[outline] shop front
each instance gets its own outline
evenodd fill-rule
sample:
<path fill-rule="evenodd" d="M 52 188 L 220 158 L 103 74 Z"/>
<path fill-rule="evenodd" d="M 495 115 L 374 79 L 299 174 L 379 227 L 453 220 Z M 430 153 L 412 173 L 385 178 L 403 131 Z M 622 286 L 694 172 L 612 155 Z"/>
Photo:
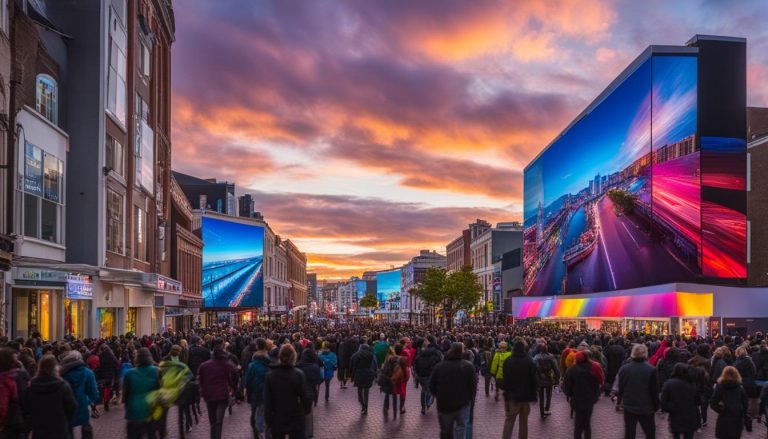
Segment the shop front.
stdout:
<path fill-rule="evenodd" d="M 669 292 L 665 293 L 631 294 L 608 294 L 602 293 L 590 295 L 542 297 L 513 297 L 513 314 L 516 319 L 530 319 L 534 318 L 555 323 L 564 328 L 582 330 L 598 330 L 615 333 L 624 333 L 634 331 L 660 335 L 668 334 L 705 335 L 708 321 L 713 312 L 713 293 Z"/>
<path fill-rule="evenodd" d="M 11 300 L 10 331 L 12 337 L 22 337 L 26 338 L 39 334 L 43 340 L 58 340 L 66 336 L 81 338 L 88 334 L 92 309 L 91 302 L 93 292 L 90 275 L 38 268 L 16 267 L 13 271 L 13 282 L 10 296 Z"/>

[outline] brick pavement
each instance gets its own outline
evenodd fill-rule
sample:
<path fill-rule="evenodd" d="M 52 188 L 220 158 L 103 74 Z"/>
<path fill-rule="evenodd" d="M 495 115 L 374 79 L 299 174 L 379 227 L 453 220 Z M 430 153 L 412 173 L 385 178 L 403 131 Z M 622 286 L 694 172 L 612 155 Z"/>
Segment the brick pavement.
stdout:
<path fill-rule="evenodd" d="M 409 382 L 406 404 L 407 413 L 393 418 L 392 410 L 386 419 L 382 413 L 383 395 L 375 387 L 371 389 L 368 416 L 361 416 L 354 386 L 342 391 L 334 379 L 329 404 L 321 400 L 314 410 L 315 439 L 358 438 L 385 438 L 389 439 L 408 438 L 438 438 L 439 432 L 435 406 L 425 415 L 420 414 L 419 391 Z M 553 415 L 544 421 L 539 420 L 537 405 L 531 407 L 532 415 L 529 419 L 529 438 L 556 439 L 573 437 L 573 425 L 564 396 L 556 391 L 553 396 L 552 411 Z M 495 402 L 493 397 L 485 397 L 482 392 L 477 398 L 474 428 L 474 438 L 501 438 L 504 418 L 503 401 Z M 597 405 L 592 420 L 594 439 L 619 439 L 623 437 L 623 427 L 621 414 L 616 412 L 609 399 L 602 398 Z M 121 404 L 93 421 L 96 438 L 118 439 L 125 437 L 125 424 L 123 418 L 123 408 Z M 247 404 L 234 407 L 232 416 L 226 415 L 224 426 L 224 438 L 252 438 L 249 421 L 250 411 Z M 203 418 L 187 437 L 193 439 L 209 438 L 208 422 L 203 406 Z M 667 428 L 666 416 L 657 415 L 657 439 L 672 438 Z M 710 425 L 694 437 L 698 439 L 714 438 L 714 426 L 715 414 L 710 411 Z M 170 438 L 177 438 L 177 413 L 174 407 L 169 416 Z M 744 438 L 766 438 L 766 426 L 756 425 L 755 431 L 750 434 L 745 432 Z M 516 425 L 513 438 L 518 438 Z M 638 438 L 642 436 L 638 427 Z"/>

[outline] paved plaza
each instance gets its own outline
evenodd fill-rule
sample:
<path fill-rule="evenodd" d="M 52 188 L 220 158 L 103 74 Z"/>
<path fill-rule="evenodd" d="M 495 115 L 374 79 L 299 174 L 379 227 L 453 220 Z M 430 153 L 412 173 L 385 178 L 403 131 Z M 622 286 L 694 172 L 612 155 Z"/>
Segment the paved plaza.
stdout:
<path fill-rule="evenodd" d="M 419 390 L 409 383 L 405 414 L 393 418 L 391 409 L 388 417 L 383 416 L 383 395 L 375 387 L 371 389 L 368 415 L 361 416 L 354 386 L 344 390 L 339 389 L 338 383 L 334 381 L 329 403 L 320 400 L 314 411 L 315 439 L 346 438 L 385 438 L 389 439 L 408 438 L 439 438 L 439 431 L 435 406 L 425 415 L 420 415 Z M 532 405 L 532 414 L 529 420 L 529 439 L 539 438 L 556 439 L 573 437 L 573 422 L 564 396 L 555 390 L 552 406 L 552 416 L 542 422 L 538 415 L 538 406 Z M 495 402 L 492 396 L 487 398 L 481 393 L 477 398 L 474 427 L 474 438 L 501 438 L 504 419 L 503 401 Z M 623 437 L 622 414 L 616 412 L 610 400 L 603 397 L 597 405 L 593 417 L 593 439 L 619 439 Z M 232 415 L 225 415 L 223 438 L 253 438 L 249 422 L 250 411 L 247 403 L 234 407 Z M 121 439 L 125 434 L 122 404 L 94 421 L 95 438 Z M 187 437 L 194 439 L 206 439 L 210 437 L 208 421 L 203 403 L 203 418 Z M 672 437 L 668 431 L 666 415 L 657 415 L 657 438 L 664 439 Z M 710 425 L 694 437 L 698 438 L 714 438 L 714 422 L 717 416 L 710 410 Z M 176 408 L 169 415 L 170 438 L 178 438 Z M 766 438 L 766 426 L 756 424 L 754 432 L 743 434 L 745 438 Z M 512 438 L 518 438 L 516 427 Z M 638 437 L 643 438 L 638 426 Z"/>

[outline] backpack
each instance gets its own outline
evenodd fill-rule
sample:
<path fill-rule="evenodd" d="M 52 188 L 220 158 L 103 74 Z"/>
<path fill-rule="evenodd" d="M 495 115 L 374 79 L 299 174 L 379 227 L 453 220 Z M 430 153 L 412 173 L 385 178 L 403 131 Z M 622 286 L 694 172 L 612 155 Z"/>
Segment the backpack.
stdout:
<path fill-rule="evenodd" d="M 553 362 L 550 358 L 545 358 L 540 361 L 538 365 L 538 370 L 540 381 L 546 381 L 550 383 L 554 383 L 555 378 Z"/>
<path fill-rule="evenodd" d="M 387 361 L 382 369 L 379 373 L 377 380 L 377 382 L 382 391 L 386 393 L 391 393 L 392 389 L 392 382 L 391 380 L 394 370 L 395 361 Z"/>
<path fill-rule="evenodd" d="M 480 372 L 482 367 L 483 359 L 477 349 L 473 348 L 470 349 L 473 354 L 473 363 L 475 370 L 476 374 Z M 485 357 L 484 354 L 483 357 Z"/>

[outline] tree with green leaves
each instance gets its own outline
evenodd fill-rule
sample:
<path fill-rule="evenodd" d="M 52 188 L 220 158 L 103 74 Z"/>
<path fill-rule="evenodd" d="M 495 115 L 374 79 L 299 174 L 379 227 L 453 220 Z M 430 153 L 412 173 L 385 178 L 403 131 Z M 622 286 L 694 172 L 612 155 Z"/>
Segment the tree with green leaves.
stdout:
<path fill-rule="evenodd" d="M 449 274 L 444 269 L 432 268 L 428 269 L 422 282 L 416 287 L 414 292 L 426 304 L 430 306 L 437 306 L 442 305 L 448 327 L 451 327 L 455 313 L 461 310 L 468 310 L 479 302 L 482 292 L 482 286 L 478 281 L 471 267 L 467 266 L 460 271 Z"/>
<path fill-rule="evenodd" d="M 362 298 L 360 299 L 359 304 L 360 307 L 365 308 L 373 309 L 377 308 L 379 303 L 375 295 L 373 294 L 367 294 Z"/>

